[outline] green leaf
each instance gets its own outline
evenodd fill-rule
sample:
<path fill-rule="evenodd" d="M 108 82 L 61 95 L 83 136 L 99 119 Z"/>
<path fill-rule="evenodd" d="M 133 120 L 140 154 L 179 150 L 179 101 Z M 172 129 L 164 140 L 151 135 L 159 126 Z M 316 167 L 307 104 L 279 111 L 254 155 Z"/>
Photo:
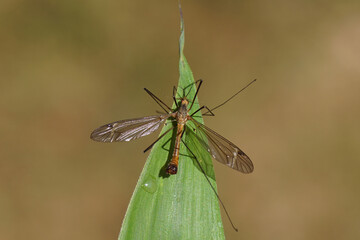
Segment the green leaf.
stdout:
<path fill-rule="evenodd" d="M 176 132 L 174 129 L 154 145 L 139 179 L 126 213 L 119 236 L 121 240 L 137 239 L 141 240 L 166 239 L 172 240 L 183 239 L 225 239 L 218 201 L 207 180 L 194 159 L 183 143 L 181 143 L 178 173 L 169 177 L 164 170 L 171 159 Z M 187 94 L 187 98 L 192 101 L 196 91 L 192 72 L 183 53 L 184 45 L 184 24 L 180 7 L 181 21 L 180 50 L 179 72 L 180 76 L 178 87 L 178 97 Z M 193 142 L 190 135 L 185 132 L 184 139 L 187 145 L 199 160 L 215 189 L 216 185 L 214 172 L 211 158 L 208 152 Z M 163 128 L 161 134 L 171 128 L 175 123 L 168 121 Z M 192 108 L 190 114 L 199 108 L 198 100 L 196 99 Z M 195 117 L 199 122 L 203 122 L 200 111 Z M 192 131 L 191 122 L 187 121 L 188 131 Z M 174 103 L 173 109 L 176 107 Z"/>

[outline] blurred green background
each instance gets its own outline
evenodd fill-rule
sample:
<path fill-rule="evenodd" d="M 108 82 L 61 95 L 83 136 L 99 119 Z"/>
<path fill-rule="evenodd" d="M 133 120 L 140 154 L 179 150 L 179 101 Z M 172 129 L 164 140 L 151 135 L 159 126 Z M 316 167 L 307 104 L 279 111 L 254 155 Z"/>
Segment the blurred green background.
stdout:
<path fill-rule="evenodd" d="M 157 134 L 129 143 L 99 144 L 88 139 L 91 131 L 99 126 L 112 121 L 154 114 L 159 108 L 142 89 L 147 87 L 170 105 L 172 88 L 178 82 L 178 52 L 179 18 L 177 1 L 89 1 L 1 0 L 0 5 L 0 239 L 88 239 L 116 239 L 130 198 L 147 156 L 142 151 L 157 138 Z M 226 236 L 230 239 L 360 239 L 360 233 L 360 160 L 360 1 L 198 1 L 183 1 L 186 36 L 185 52 L 196 79 L 201 78 L 205 81 L 199 96 L 200 103 L 212 107 L 220 103 L 256 77 L 257 82 L 235 99 L 214 113 L 218 116 L 205 119 L 206 124 L 235 143 L 251 157 L 255 165 L 254 174 L 243 175 L 215 162 L 215 167 L 219 192 L 240 232 L 233 232 L 227 219 L 223 217 Z"/>

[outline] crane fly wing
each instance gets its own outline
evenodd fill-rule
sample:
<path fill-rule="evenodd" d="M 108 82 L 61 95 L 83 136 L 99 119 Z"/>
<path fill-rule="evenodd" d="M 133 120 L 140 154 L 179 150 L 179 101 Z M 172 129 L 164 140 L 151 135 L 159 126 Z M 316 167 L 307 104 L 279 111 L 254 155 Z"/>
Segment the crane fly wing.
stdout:
<path fill-rule="evenodd" d="M 217 161 L 243 173 L 250 173 L 253 171 L 254 167 L 252 162 L 248 156 L 234 144 L 214 131 L 192 118 L 189 119 L 194 123 L 196 127 L 194 130 L 195 139 L 211 154 L 213 158 L 217 160 Z"/>
<path fill-rule="evenodd" d="M 96 141 L 103 142 L 130 141 L 150 134 L 157 130 L 164 121 L 170 117 L 170 114 L 165 114 L 161 115 L 157 115 L 133 119 L 123 120 L 107 124 L 100 127 L 94 130 L 91 134 L 90 138 Z"/>

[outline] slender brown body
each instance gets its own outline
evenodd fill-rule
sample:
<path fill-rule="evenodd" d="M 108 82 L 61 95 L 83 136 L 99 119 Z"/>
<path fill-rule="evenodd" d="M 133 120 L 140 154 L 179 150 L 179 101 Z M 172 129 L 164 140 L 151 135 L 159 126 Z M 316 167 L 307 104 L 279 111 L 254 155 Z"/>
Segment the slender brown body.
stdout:
<path fill-rule="evenodd" d="M 183 98 L 181 101 L 181 104 L 178 110 L 171 115 L 176 119 L 177 123 L 177 133 L 175 141 L 174 151 L 173 152 L 172 159 L 168 165 L 166 169 L 166 172 L 171 175 L 177 173 L 179 156 L 179 152 L 181 140 L 186 122 L 188 119 L 188 111 L 187 107 L 189 103 L 187 99 Z"/>

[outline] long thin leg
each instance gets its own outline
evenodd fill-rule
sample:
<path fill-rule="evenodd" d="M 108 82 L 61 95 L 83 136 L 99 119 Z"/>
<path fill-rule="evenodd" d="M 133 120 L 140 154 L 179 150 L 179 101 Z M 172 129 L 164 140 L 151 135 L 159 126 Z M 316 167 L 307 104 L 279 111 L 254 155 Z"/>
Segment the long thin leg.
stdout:
<path fill-rule="evenodd" d="M 144 89 L 158 104 L 165 112 L 169 112 L 170 111 L 171 113 L 172 109 L 170 107 L 157 97 L 151 92 L 148 89 L 144 88 Z M 165 107 L 168 109 L 167 111 L 165 108 Z"/>
<path fill-rule="evenodd" d="M 204 114 L 202 115 L 209 116 L 215 116 L 215 115 L 207 106 L 203 106 L 201 107 L 190 115 L 191 117 L 195 114 L 201 110 L 205 108 L 207 110 L 209 110 Z M 206 113 L 210 113 L 210 115 L 205 115 Z"/>
<path fill-rule="evenodd" d="M 233 228 L 237 233 L 238 231 L 238 230 L 234 225 L 229 215 L 229 214 L 226 209 L 224 204 L 220 198 L 214 187 L 211 183 L 204 170 L 200 164 L 196 156 L 195 155 L 186 144 L 183 140 L 182 141 L 185 146 L 193 156 L 202 172 L 204 175 L 206 179 L 210 185 L 212 189 L 222 206 Z"/>
<path fill-rule="evenodd" d="M 173 127 L 169 129 L 160 136 L 148 147 L 144 150 L 144 153 L 148 151 L 150 149 L 163 137 L 169 132 L 175 128 L 176 127 Z"/>
<path fill-rule="evenodd" d="M 191 104 L 190 108 L 187 110 L 190 111 L 195 101 L 197 95 L 202 84 L 203 80 L 201 79 L 197 80 L 199 81 L 195 81 L 200 83 L 199 84 L 197 87 L 197 89 Z"/>
<path fill-rule="evenodd" d="M 195 85 L 196 86 L 198 82 L 202 82 L 204 80 L 201 79 L 199 79 L 195 81 L 194 84 L 189 84 L 191 85 L 189 90 L 187 94 L 185 95 L 184 93 L 183 96 L 187 97 L 191 91 L 192 87 Z"/>
<path fill-rule="evenodd" d="M 179 107 L 177 101 L 176 97 L 177 91 L 177 89 L 174 85 L 173 90 L 173 99 L 177 108 Z"/>
<path fill-rule="evenodd" d="M 218 108 L 224 105 L 225 104 L 237 95 L 248 87 L 257 80 L 255 79 L 252 81 L 243 88 L 228 99 L 222 103 L 215 107 L 211 109 L 213 111 Z M 207 111 L 205 114 L 208 113 Z"/>
<path fill-rule="evenodd" d="M 207 112 L 201 115 L 205 116 L 215 116 L 215 114 L 207 107 L 204 108 L 209 111 L 207 111 Z"/>

